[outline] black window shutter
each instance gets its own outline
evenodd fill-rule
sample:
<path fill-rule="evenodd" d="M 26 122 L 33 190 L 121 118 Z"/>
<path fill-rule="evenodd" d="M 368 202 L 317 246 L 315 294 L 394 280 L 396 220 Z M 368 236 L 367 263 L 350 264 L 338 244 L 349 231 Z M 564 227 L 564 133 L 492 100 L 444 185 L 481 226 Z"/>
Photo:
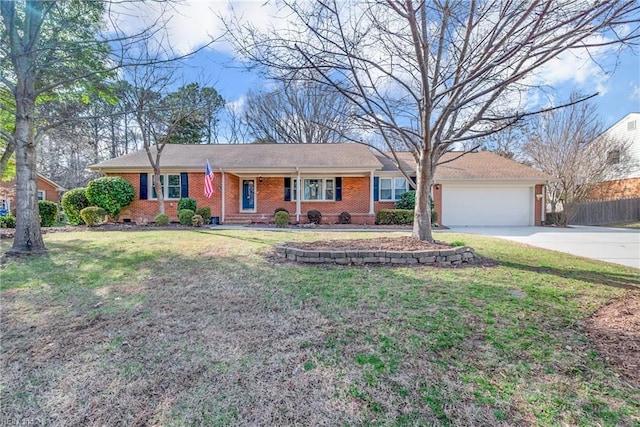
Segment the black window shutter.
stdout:
<path fill-rule="evenodd" d="M 148 177 L 147 173 L 140 173 L 140 191 L 139 198 L 142 200 L 146 200 L 148 197 Z"/>
<path fill-rule="evenodd" d="M 181 198 L 185 198 L 189 197 L 188 173 L 181 173 L 180 175 L 181 189 Z"/>
<path fill-rule="evenodd" d="M 341 201 L 342 199 L 342 178 L 340 177 L 335 177 L 335 201 Z"/>
<path fill-rule="evenodd" d="M 379 201 L 379 177 L 374 177 L 374 190 L 373 188 L 374 194 L 374 201 Z"/>
<path fill-rule="evenodd" d="M 284 200 L 287 201 L 291 201 L 291 178 L 289 177 L 285 177 L 284 180 Z"/>
<path fill-rule="evenodd" d="M 413 186 L 410 185 L 412 184 L 409 184 L 409 190 L 413 189 L 417 182 L 417 177 L 415 176 L 410 176 L 410 178 L 413 184 Z"/>

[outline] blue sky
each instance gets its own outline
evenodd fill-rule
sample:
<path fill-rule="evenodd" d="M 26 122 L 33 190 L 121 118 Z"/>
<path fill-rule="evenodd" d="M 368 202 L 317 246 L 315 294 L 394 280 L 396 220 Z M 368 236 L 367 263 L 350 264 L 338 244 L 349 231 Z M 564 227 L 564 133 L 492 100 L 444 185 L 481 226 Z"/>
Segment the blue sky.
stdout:
<path fill-rule="evenodd" d="M 617 55 L 610 49 L 600 54 L 598 61 L 600 65 L 569 55 L 545 69 L 543 79 L 558 91 L 558 101 L 574 91 L 585 94 L 600 93 L 593 101 L 597 106 L 603 123 L 607 128 L 631 112 L 640 112 L 640 57 L 628 49 Z M 178 52 L 186 52 L 222 34 L 220 16 L 229 17 L 232 13 L 262 29 L 286 20 L 280 18 L 278 8 L 273 2 L 254 0 L 186 0 L 176 4 L 170 14 L 171 18 L 168 26 L 169 38 Z M 244 71 L 234 59 L 237 54 L 228 42 L 220 40 L 185 62 L 182 81 L 196 80 L 214 86 L 227 102 L 239 105 L 249 89 L 263 90 L 269 83 L 255 73 Z M 138 16 L 146 16 L 148 22 L 158 15 L 159 11 L 146 9 L 142 14 L 134 13 L 128 15 L 137 17 L 123 24 L 133 29 L 145 24 Z M 145 8 L 154 7 L 145 2 Z"/>

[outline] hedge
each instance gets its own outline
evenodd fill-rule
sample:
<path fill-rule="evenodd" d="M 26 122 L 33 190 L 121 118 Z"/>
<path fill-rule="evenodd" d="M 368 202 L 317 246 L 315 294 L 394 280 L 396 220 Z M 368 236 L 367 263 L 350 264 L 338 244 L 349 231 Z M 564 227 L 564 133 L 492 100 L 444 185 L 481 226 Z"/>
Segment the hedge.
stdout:
<path fill-rule="evenodd" d="M 79 225 L 84 223 L 80 215 L 80 211 L 90 205 L 90 204 L 86 196 L 86 188 L 77 188 L 66 191 L 64 194 L 61 202 L 63 210 L 69 223 L 73 225 Z"/>
<path fill-rule="evenodd" d="M 376 215 L 376 224 L 383 225 L 396 225 L 413 224 L 414 214 L 414 210 L 398 209 L 381 209 Z"/>
<path fill-rule="evenodd" d="M 58 215 L 58 205 L 54 202 L 46 200 L 38 201 L 38 205 L 40 218 L 40 225 L 43 227 L 50 227 L 54 226 Z"/>

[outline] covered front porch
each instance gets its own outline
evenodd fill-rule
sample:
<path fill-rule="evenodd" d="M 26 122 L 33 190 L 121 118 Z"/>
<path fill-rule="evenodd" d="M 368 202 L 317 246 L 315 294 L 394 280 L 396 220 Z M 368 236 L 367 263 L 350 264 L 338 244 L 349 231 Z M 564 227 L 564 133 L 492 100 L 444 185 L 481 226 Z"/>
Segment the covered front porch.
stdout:
<path fill-rule="evenodd" d="M 226 224 L 271 223 L 277 208 L 285 208 L 290 214 L 292 224 L 308 223 L 307 214 L 311 209 L 321 211 L 324 223 L 338 223 L 341 212 L 347 212 L 351 215 L 353 224 L 373 224 L 375 220 L 373 178 L 374 170 L 317 170 L 296 168 L 295 170 L 254 170 L 250 171 L 238 170 L 220 170 L 215 174 L 221 177 L 220 191 L 221 197 L 221 212 L 220 223 Z"/>

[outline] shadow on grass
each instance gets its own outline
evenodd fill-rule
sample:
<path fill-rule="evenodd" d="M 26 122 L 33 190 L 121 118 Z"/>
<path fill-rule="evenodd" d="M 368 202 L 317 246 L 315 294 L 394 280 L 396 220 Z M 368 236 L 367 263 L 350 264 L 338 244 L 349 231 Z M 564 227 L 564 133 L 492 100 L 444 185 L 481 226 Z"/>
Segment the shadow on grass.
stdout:
<path fill-rule="evenodd" d="M 623 289 L 640 291 L 640 275 L 631 273 L 610 273 L 598 271 L 579 269 L 566 269 L 550 267 L 539 267 L 516 262 L 502 260 L 498 262 L 502 266 L 535 273 L 549 274 L 568 279 L 578 280 L 594 284 L 598 284 Z"/>

